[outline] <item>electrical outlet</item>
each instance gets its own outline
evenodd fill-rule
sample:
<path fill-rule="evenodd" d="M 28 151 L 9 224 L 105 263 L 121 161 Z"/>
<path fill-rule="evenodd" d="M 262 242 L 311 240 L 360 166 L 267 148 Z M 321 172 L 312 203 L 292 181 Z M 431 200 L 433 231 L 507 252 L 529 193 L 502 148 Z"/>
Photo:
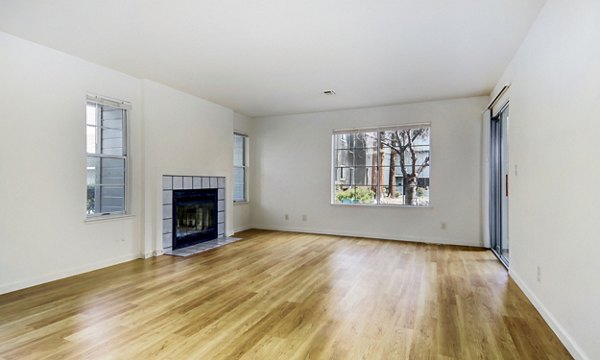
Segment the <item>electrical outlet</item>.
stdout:
<path fill-rule="evenodd" d="M 445 222 L 441 222 L 441 228 L 442 230 L 446 230 L 447 226 L 447 223 Z"/>
<path fill-rule="evenodd" d="M 285 213 L 284 218 L 286 221 L 289 220 L 289 214 L 286 214 Z"/>
<path fill-rule="evenodd" d="M 302 221 L 307 221 L 307 216 L 308 215 L 304 214 L 302 216 Z"/>
<path fill-rule="evenodd" d="M 540 283 L 541 283 L 542 277 L 541 267 L 539 266 L 537 266 L 537 282 Z"/>

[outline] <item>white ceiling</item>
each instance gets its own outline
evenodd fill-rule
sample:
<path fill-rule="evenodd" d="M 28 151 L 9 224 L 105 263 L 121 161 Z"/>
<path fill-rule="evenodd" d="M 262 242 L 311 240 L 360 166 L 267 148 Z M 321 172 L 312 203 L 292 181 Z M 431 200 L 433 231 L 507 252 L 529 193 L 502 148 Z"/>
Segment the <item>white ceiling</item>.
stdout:
<path fill-rule="evenodd" d="M 489 94 L 528 31 L 545 0 L 253 0 L 52 0 L 0 0 L 0 30 L 138 77 L 151 79 L 223 105 L 250 116 L 307 112 Z M 324 96 L 322 90 L 335 89 L 337 96 Z"/>

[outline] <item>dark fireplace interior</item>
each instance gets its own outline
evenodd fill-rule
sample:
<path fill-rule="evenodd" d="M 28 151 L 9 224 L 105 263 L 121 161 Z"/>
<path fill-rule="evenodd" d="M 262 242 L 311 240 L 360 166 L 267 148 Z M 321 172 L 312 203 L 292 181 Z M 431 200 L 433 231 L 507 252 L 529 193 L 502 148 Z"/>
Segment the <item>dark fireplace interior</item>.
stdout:
<path fill-rule="evenodd" d="M 199 189 L 197 190 L 173 190 L 173 249 L 181 248 L 217 238 L 217 207 L 218 189 Z"/>

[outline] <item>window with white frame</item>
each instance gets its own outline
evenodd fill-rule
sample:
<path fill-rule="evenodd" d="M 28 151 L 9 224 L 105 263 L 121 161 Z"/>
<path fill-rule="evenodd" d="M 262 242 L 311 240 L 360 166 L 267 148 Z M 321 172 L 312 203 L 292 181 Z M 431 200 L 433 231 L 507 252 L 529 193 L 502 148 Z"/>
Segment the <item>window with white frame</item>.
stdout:
<path fill-rule="evenodd" d="M 420 206 L 429 206 L 430 177 L 431 161 L 430 145 L 431 127 L 429 123 L 422 125 L 400 126 L 368 129 L 333 131 L 333 169 L 332 204 L 358 204 Z"/>
<path fill-rule="evenodd" d="M 127 120 L 129 107 L 126 103 L 93 96 L 88 96 L 86 107 L 86 139 L 87 161 L 87 204 L 86 208 L 88 217 L 103 215 L 123 214 L 127 213 L 127 159 L 128 154 L 127 147 Z"/>
<path fill-rule="evenodd" d="M 248 201 L 247 192 L 247 168 L 248 170 L 247 160 L 248 136 L 240 133 L 234 133 L 233 166 L 233 202 L 244 202 Z"/>

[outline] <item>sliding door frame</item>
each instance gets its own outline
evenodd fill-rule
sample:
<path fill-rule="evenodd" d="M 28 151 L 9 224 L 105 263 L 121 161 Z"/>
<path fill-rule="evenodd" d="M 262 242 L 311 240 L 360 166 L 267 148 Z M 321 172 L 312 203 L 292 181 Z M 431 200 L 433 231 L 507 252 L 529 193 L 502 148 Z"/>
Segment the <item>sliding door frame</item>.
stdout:
<path fill-rule="evenodd" d="M 496 114 L 492 114 L 490 122 L 490 135 L 489 190 L 489 217 L 490 247 L 492 251 L 507 269 L 509 265 L 509 259 L 503 253 L 504 241 L 508 242 L 508 182 L 507 176 L 508 170 L 508 164 L 505 164 L 507 154 L 506 147 L 508 143 L 507 139 L 506 118 L 509 104 L 507 102 Z"/>

